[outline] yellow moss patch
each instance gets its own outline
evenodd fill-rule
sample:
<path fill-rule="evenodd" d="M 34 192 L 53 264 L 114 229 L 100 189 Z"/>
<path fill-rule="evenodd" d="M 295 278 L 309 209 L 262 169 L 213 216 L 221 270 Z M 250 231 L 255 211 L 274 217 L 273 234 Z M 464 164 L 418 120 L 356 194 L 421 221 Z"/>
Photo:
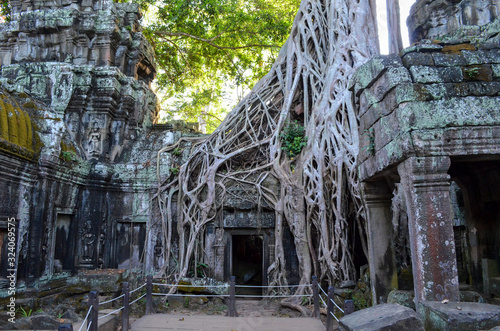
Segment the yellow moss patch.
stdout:
<path fill-rule="evenodd" d="M 19 141 L 18 124 L 19 123 L 17 114 L 12 105 L 7 103 L 6 106 L 8 120 L 9 132 L 9 141 L 17 145 L 19 145 Z"/>
<path fill-rule="evenodd" d="M 17 110 L 19 126 L 18 130 L 19 138 L 19 146 L 23 147 L 28 149 L 29 146 L 27 144 L 28 131 L 25 118 L 29 116 L 25 113 L 25 112 L 20 109 Z"/>
<path fill-rule="evenodd" d="M 25 112 L 26 116 L 25 117 L 27 129 L 27 148 L 32 151 L 33 151 L 33 130 L 30 116 L 26 113 Z"/>
<path fill-rule="evenodd" d="M 0 137 L 5 140 L 9 140 L 8 118 L 7 115 L 6 107 L 2 99 L 4 98 L 0 99 Z"/>
<path fill-rule="evenodd" d="M 460 51 L 465 50 L 476 50 L 476 47 L 471 44 L 460 44 L 456 45 L 447 45 L 442 48 L 442 52 L 444 53 L 453 54 L 460 54 Z"/>

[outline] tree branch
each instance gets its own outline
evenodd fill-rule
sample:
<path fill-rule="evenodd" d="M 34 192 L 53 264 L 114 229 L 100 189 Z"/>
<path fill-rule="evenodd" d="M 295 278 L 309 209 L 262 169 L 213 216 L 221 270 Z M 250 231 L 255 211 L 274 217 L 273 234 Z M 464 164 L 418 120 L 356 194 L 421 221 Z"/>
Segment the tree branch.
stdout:
<path fill-rule="evenodd" d="M 223 46 L 215 44 L 213 41 L 217 36 L 213 38 L 209 39 L 202 38 L 188 33 L 182 32 L 176 32 L 176 33 L 168 31 L 155 31 L 154 34 L 161 36 L 182 37 L 186 37 L 206 43 L 215 48 L 223 50 L 228 50 L 226 49 L 234 50 L 241 49 L 258 47 L 265 48 L 280 48 L 280 46 L 275 44 L 270 45 L 264 44 L 250 44 L 242 46 Z"/>

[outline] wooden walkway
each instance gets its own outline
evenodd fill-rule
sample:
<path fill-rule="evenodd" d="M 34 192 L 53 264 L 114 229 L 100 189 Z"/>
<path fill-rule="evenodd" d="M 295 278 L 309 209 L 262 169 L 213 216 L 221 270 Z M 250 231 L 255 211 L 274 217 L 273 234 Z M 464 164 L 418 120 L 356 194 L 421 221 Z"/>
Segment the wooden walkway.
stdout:
<path fill-rule="evenodd" d="M 320 320 L 311 318 L 294 318 L 250 316 L 240 317 L 230 317 L 210 315 L 192 315 L 155 314 L 145 316 L 134 322 L 131 327 L 131 331 L 149 331 L 172 330 L 221 331 L 277 331 L 275 330 L 298 331 L 324 331 L 325 327 Z"/>

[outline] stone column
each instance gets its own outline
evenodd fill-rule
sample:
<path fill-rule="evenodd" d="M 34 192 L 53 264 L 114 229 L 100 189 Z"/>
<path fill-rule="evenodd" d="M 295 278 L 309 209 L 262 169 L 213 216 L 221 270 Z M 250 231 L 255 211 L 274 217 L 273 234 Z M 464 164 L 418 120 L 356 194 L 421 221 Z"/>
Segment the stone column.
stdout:
<path fill-rule="evenodd" d="M 226 247 L 224 237 L 224 230 L 220 228 L 215 229 L 214 260 L 214 273 L 215 279 L 223 281 L 224 279 L 225 263 L 225 251 Z"/>
<path fill-rule="evenodd" d="M 394 248 L 392 240 L 393 236 L 393 232 L 391 206 L 392 195 L 389 188 L 385 182 L 363 182 L 363 196 L 367 212 L 368 228 L 368 242 L 370 273 L 371 281 L 372 299 L 373 305 L 386 303 L 389 292 L 398 288 L 396 262 Z"/>
<path fill-rule="evenodd" d="M 407 206 L 412 256 L 413 273 L 415 289 L 415 299 L 416 303 L 423 301 L 439 301 L 446 299 L 453 301 L 459 301 L 458 277 L 452 219 L 449 193 L 450 185 L 450 177 L 447 173 L 450 166 L 450 157 L 442 156 L 440 157 L 410 157 L 398 166 L 402 187 L 404 191 Z"/>

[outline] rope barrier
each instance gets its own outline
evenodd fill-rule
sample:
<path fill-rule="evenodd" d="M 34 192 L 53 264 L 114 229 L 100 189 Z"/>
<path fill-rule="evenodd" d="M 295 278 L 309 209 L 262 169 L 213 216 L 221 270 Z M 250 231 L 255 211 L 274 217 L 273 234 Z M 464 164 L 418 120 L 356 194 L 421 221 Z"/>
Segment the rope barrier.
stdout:
<path fill-rule="evenodd" d="M 330 314 L 334 317 L 337 322 L 339 322 L 339 319 L 332 313 L 334 312 L 330 312 Z"/>
<path fill-rule="evenodd" d="M 338 305 L 334 300 L 330 299 L 330 302 L 331 300 L 333 304 L 343 313 L 344 313 L 344 310 L 338 306 Z"/>
<path fill-rule="evenodd" d="M 308 295 L 235 295 L 235 297 L 254 297 L 269 298 L 286 297 L 304 297 Z"/>
<path fill-rule="evenodd" d="M 129 302 L 129 306 L 141 299 L 147 295 L 145 294 L 143 294 L 143 295 L 130 303 Z"/>
<path fill-rule="evenodd" d="M 328 294 L 323 290 L 321 286 L 318 285 L 318 288 L 323 292 L 326 297 L 328 297 Z"/>
<path fill-rule="evenodd" d="M 87 320 L 92 308 L 90 307 L 84 320 L 82 323 L 82 324 L 78 331 L 81 331 Z"/>
<path fill-rule="evenodd" d="M 137 288 L 131 291 L 129 291 L 129 294 L 131 294 L 139 290 L 147 285 L 145 282 L 144 284 Z"/>
<path fill-rule="evenodd" d="M 326 303 L 320 295 L 319 297 L 323 304 L 325 308 L 327 308 L 327 304 Z"/>
<path fill-rule="evenodd" d="M 156 283 L 152 283 L 152 285 L 160 286 L 175 287 L 187 287 L 206 288 L 227 288 L 230 286 L 228 285 L 190 285 L 168 284 Z"/>
<path fill-rule="evenodd" d="M 121 298 L 122 297 L 124 297 L 124 294 L 121 295 L 113 299 L 107 301 L 101 302 L 100 301 L 99 306 L 104 304 L 112 302 Z"/>
<path fill-rule="evenodd" d="M 89 331 L 92 324 L 92 321 L 91 321 L 88 326 L 87 329 L 87 331 Z"/>
<path fill-rule="evenodd" d="M 122 306 L 122 307 L 115 310 L 107 314 L 100 317 L 98 317 L 98 320 L 102 319 L 111 315 L 125 308 L 125 307 Z"/>
<path fill-rule="evenodd" d="M 270 286 L 244 285 L 235 285 L 235 287 L 240 288 L 271 288 L 269 289 L 276 288 L 288 288 L 293 287 L 291 288 L 302 287 L 308 287 L 313 285 L 311 284 L 304 284 L 302 285 L 280 285 Z"/>
<path fill-rule="evenodd" d="M 198 295 L 186 294 L 177 294 L 159 293 L 152 293 L 153 296 L 168 296 L 187 297 L 195 297 Z M 198 296 L 205 297 L 219 297 L 217 298 L 229 297 L 229 295 L 200 295 Z"/>
<path fill-rule="evenodd" d="M 152 283 L 152 285 L 160 286 L 173 287 L 186 287 L 207 288 L 227 288 L 230 286 L 228 285 L 194 285 L 168 284 L 156 283 Z M 247 285 L 235 285 L 235 287 L 244 288 L 290 288 L 305 287 L 309 287 L 313 285 L 311 284 L 304 284 L 300 285 L 281 285 L 269 286 Z M 141 287 L 145 286 L 145 284 L 141 286 Z"/>

